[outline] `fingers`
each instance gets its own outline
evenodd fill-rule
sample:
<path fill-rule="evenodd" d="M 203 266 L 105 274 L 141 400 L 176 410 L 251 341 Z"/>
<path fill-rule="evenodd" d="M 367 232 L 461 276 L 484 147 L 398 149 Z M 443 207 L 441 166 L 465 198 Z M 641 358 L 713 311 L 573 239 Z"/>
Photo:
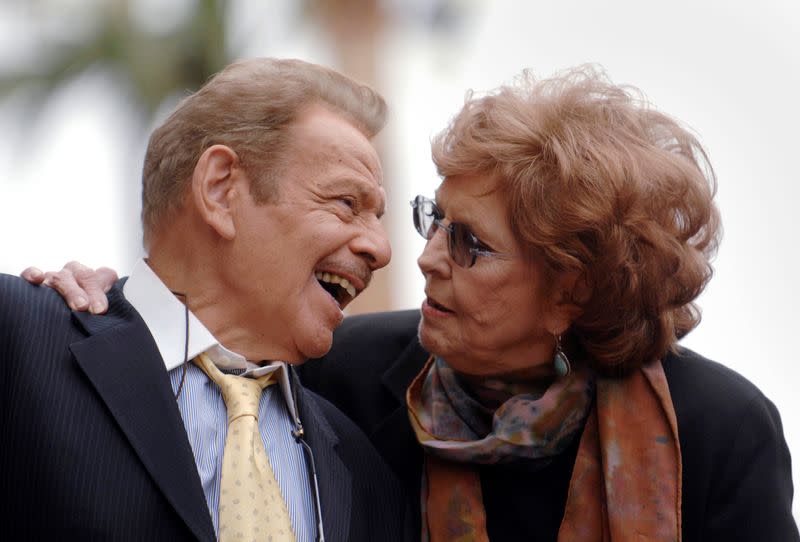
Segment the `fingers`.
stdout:
<path fill-rule="evenodd" d="M 21 276 L 23 278 L 32 284 L 36 285 L 40 285 L 45 280 L 45 276 L 44 272 L 39 269 L 35 267 L 31 266 L 22 271 Z"/>
<path fill-rule="evenodd" d="M 101 286 L 103 293 L 108 292 L 118 279 L 116 271 L 107 267 L 100 267 L 95 270 L 99 282 Z"/>
<path fill-rule="evenodd" d="M 83 311 L 90 310 L 90 302 L 88 294 L 84 288 L 78 281 L 79 274 L 85 280 L 89 274 L 93 273 L 92 269 L 84 266 L 76 262 L 69 262 L 60 271 L 54 272 L 46 272 L 43 284 L 53 288 L 63 297 L 70 308 L 79 311 Z"/>
<path fill-rule="evenodd" d="M 76 307 L 82 299 L 89 311 L 94 314 L 102 314 L 107 310 L 108 306 L 107 298 L 105 294 L 117 279 L 116 272 L 108 268 L 101 268 L 96 271 L 78 262 L 73 261 L 67 263 L 60 273 L 69 274 L 74 278 L 74 282 L 66 282 L 71 289 L 73 285 L 82 291 L 70 290 L 77 294 L 75 299 Z M 69 303 L 71 298 L 64 293 L 62 293 Z M 87 310 L 84 308 L 75 310 Z"/>

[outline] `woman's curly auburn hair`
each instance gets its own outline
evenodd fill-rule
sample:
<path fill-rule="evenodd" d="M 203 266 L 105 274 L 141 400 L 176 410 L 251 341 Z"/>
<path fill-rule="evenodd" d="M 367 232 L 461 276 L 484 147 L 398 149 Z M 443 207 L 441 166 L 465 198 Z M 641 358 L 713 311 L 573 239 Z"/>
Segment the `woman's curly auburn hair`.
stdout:
<path fill-rule="evenodd" d="M 583 286 L 570 300 L 582 309 L 568 332 L 567 343 L 576 355 L 583 350 L 598 370 L 618 375 L 662 356 L 699 323 L 701 314 L 693 302 L 713 275 L 710 261 L 716 251 L 721 233 L 719 214 L 713 200 L 717 182 L 705 152 L 694 135 L 670 117 L 653 109 L 636 88 L 613 85 L 599 67 L 587 65 L 574 68 L 550 79 L 536 80 L 527 70 L 514 83 L 477 98 L 469 92 L 464 106 L 446 130 L 433 139 L 432 156 L 441 176 L 483 173 L 495 176 L 507 197 L 513 232 L 532 257 L 544 262 L 550 280 L 564 272 L 574 272 Z"/>

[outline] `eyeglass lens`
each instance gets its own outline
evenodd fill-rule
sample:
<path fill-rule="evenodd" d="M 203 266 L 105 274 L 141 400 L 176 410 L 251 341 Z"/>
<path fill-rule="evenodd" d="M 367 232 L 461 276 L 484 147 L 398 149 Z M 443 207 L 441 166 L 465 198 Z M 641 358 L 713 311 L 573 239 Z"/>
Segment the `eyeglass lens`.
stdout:
<path fill-rule="evenodd" d="M 472 234 L 464 224 L 458 223 L 451 223 L 448 227 L 441 224 L 442 215 L 434 201 L 417 195 L 413 203 L 413 217 L 415 228 L 425 239 L 430 240 L 435 233 L 436 227 L 442 227 L 445 231 L 448 238 L 448 248 L 450 256 L 456 264 L 466 268 L 474 264 L 475 256 L 472 250 L 474 243 Z"/>

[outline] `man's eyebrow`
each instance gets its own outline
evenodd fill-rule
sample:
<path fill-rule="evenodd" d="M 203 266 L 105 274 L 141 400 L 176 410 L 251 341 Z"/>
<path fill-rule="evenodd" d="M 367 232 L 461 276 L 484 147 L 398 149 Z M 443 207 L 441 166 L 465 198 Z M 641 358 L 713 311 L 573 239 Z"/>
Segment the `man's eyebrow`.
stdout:
<path fill-rule="evenodd" d="M 374 190 L 365 189 L 365 183 L 359 181 L 359 197 L 363 200 L 370 200 L 377 199 L 379 206 L 376 212 L 376 218 L 381 219 L 385 213 L 386 209 L 386 199 L 382 190 Z"/>
<path fill-rule="evenodd" d="M 381 191 L 377 189 L 373 190 L 372 184 L 364 180 L 357 178 L 345 177 L 330 184 L 328 189 L 332 192 L 346 191 L 347 192 L 354 192 L 360 201 L 376 201 L 381 202 L 376 214 L 379 219 L 386 213 L 386 202 L 385 197 L 381 197 Z"/>
<path fill-rule="evenodd" d="M 365 187 L 366 183 L 362 181 L 358 181 L 358 187 L 359 197 L 363 200 L 376 200 L 379 205 L 376 211 L 376 215 L 378 219 L 381 219 L 385 213 L 386 209 L 386 199 L 383 191 L 378 189 L 372 190 Z"/>

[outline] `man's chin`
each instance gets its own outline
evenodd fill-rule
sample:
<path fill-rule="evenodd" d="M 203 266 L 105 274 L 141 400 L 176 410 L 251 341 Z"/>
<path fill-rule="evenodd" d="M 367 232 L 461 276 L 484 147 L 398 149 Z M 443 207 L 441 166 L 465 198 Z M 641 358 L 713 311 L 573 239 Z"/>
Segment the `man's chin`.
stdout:
<path fill-rule="evenodd" d="M 292 335 L 295 354 L 292 360 L 284 360 L 292 364 L 302 363 L 308 360 L 321 357 L 328 353 L 332 346 L 334 330 L 339 327 L 344 318 L 340 310 L 330 311 L 330 307 L 309 307 L 300 313 L 304 316 L 296 321 L 290 328 Z"/>
<path fill-rule="evenodd" d="M 300 346 L 301 355 L 298 360 L 289 362 L 295 364 L 303 363 L 309 359 L 313 359 L 322 357 L 328 353 L 332 347 L 333 335 L 332 330 L 327 330 L 321 329 L 315 334 L 311 340 L 304 341 Z"/>

